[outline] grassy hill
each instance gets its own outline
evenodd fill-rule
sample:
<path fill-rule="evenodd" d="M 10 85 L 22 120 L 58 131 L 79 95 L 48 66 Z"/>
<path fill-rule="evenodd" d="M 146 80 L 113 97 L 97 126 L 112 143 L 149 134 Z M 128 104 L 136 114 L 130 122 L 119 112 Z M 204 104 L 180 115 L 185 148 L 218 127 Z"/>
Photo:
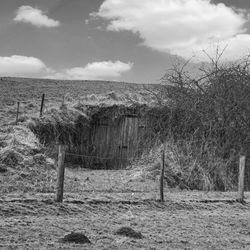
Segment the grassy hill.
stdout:
<path fill-rule="evenodd" d="M 72 81 L 68 80 L 57 80 L 43 79 L 21 78 L 1 78 L 0 83 L 1 90 L 0 95 L 0 104 L 13 104 L 16 100 L 23 101 L 31 100 L 34 98 L 40 98 L 42 93 L 45 93 L 48 99 L 49 98 L 52 100 L 60 99 L 66 94 L 72 97 L 76 98 L 83 95 L 90 94 L 101 94 L 112 91 L 119 93 L 126 91 L 138 91 L 143 90 L 143 85 L 141 84 L 130 83 L 110 81 L 101 81 L 85 80 L 81 81 L 77 80 Z"/>
<path fill-rule="evenodd" d="M 131 93 L 132 94 L 136 93 L 140 94 L 145 93 L 144 85 L 140 84 L 120 82 L 110 81 L 93 81 L 87 80 L 81 81 L 59 80 L 42 79 L 22 78 L 16 78 L 2 77 L 0 80 L 0 89 L 1 87 L 0 96 L 0 124 L 12 122 L 15 117 L 16 111 L 16 104 L 19 100 L 21 102 L 20 109 L 20 115 L 24 114 L 35 113 L 39 111 L 39 108 L 42 94 L 45 93 L 45 101 L 46 105 L 55 105 L 62 102 L 64 97 L 66 101 L 75 101 L 80 100 L 80 98 L 91 94 L 98 95 L 113 92 L 117 94 Z M 154 86 L 152 85 L 147 85 L 148 86 Z"/>

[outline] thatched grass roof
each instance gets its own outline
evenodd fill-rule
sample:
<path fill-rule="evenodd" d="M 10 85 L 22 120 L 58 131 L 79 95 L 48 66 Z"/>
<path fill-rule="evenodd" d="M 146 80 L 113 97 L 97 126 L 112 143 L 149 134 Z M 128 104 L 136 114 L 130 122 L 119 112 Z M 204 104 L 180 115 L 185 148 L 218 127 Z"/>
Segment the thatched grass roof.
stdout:
<path fill-rule="evenodd" d="M 99 122 L 104 120 L 108 120 L 111 122 L 117 122 L 123 117 L 128 115 L 135 116 L 139 116 L 146 112 L 148 108 L 145 104 L 140 104 L 136 103 L 132 104 L 115 104 L 103 103 L 98 105 L 90 104 L 87 105 L 79 102 L 67 106 L 65 105 L 60 108 L 53 108 L 49 110 L 45 113 L 43 117 L 33 117 L 29 118 L 26 122 L 27 126 L 37 135 L 42 143 L 49 144 L 53 142 L 56 142 L 64 144 L 77 145 L 81 144 L 81 141 L 83 137 L 88 135 L 91 125 Z"/>
<path fill-rule="evenodd" d="M 39 118 L 35 117 L 32 117 L 26 122 L 28 127 L 37 135 L 42 143 L 48 144 L 52 142 L 56 142 L 66 144 L 70 143 L 72 144 L 76 143 L 73 141 L 76 140 L 79 129 L 88 129 L 90 122 L 90 118 L 83 112 L 71 107 L 67 108 L 68 107 L 64 106 L 59 109 L 53 108 L 47 111 L 44 116 Z"/>
<path fill-rule="evenodd" d="M 78 104 L 74 105 L 74 108 L 85 111 L 88 117 L 90 117 L 92 123 L 103 120 L 109 120 L 115 122 L 121 118 L 125 116 L 141 116 L 150 108 L 145 104 L 134 103 L 132 104 L 115 104 L 117 103 L 109 105 L 111 104 L 88 105 Z"/>

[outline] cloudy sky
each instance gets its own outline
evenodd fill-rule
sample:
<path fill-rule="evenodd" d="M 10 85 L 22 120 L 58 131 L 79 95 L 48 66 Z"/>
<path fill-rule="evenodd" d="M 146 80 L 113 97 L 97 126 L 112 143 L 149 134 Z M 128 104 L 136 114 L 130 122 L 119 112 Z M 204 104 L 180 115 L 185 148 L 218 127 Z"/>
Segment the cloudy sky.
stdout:
<path fill-rule="evenodd" d="M 203 51 L 204 49 L 212 56 L 217 46 L 227 48 L 223 60 L 233 60 L 250 53 L 250 0 L 124 0 L 0 0 L 0 76 L 16 76 L 65 79 L 98 79 L 137 82 L 156 82 L 177 58 L 185 60 L 192 58 L 194 63 L 208 60 Z"/>

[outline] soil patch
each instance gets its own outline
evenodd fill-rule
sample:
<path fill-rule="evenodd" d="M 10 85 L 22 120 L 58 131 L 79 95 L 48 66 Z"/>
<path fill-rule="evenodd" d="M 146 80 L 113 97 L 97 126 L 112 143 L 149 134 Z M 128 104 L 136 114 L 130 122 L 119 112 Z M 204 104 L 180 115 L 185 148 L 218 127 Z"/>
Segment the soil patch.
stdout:
<path fill-rule="evenodd" d="M 134 230 L 130 227 L 122 227 L 118 229 L 115 233 L 115 234 L 128 237 L 132 238 L 141 239 L 143 238 L 143 235 L 141 233 Z"/>
<path fill-rule="evenodd" d="M 75 232 L 71 232 L 71 233 L 64 236 L 62 240 L 63 243 L 72 243 L 83 244 L 87 244 L 85 243 L 91 244 L 91 243 L 87 236 L 86 236 L 82 233 Z"/>

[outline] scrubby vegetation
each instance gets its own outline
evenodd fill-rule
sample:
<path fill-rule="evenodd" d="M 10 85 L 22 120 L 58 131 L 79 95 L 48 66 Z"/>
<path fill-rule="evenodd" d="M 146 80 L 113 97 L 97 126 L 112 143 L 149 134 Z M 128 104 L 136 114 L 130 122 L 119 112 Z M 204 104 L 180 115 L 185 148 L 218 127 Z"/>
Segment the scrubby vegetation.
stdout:
<path fill-rule="evenodd" d="M 154 134 L 159 134 L 160 143 L 164 142 L 168 145 L 166 146 L 167 164 L 168 166 L 166 175 L 169 185 L 179 185 L 185 188 L 207 190 L 213 189 L 218 190 L 228 190 L 236 187 L 238 167 L 238 160 L 239 154 L 247 154 L 249 150 L 250 134 L 250 64 L 249 57 L 237 62 L 225 64 L 219 63 L 219 56 L 216 60 L 212 60 L 210 64 L 199 68 L 199 72 L 196 76 L 186 70 L 186 65 L 176 65 L 162 77 L 162 84 L 154 93 L 158 99 L 159 105 L 165 106 L 165 111 L 157 122 L 152 127 L 154 130 Z M 158 165 L 157 160 L 148 159 L 151 165 Z M 155 149 L 151 154 L 151 158 L 155 159 Z M 247 181 L 249 178 L 249 173 L 247 173 Z M 248 181 L 248 189 L 250 185 Z"/>

